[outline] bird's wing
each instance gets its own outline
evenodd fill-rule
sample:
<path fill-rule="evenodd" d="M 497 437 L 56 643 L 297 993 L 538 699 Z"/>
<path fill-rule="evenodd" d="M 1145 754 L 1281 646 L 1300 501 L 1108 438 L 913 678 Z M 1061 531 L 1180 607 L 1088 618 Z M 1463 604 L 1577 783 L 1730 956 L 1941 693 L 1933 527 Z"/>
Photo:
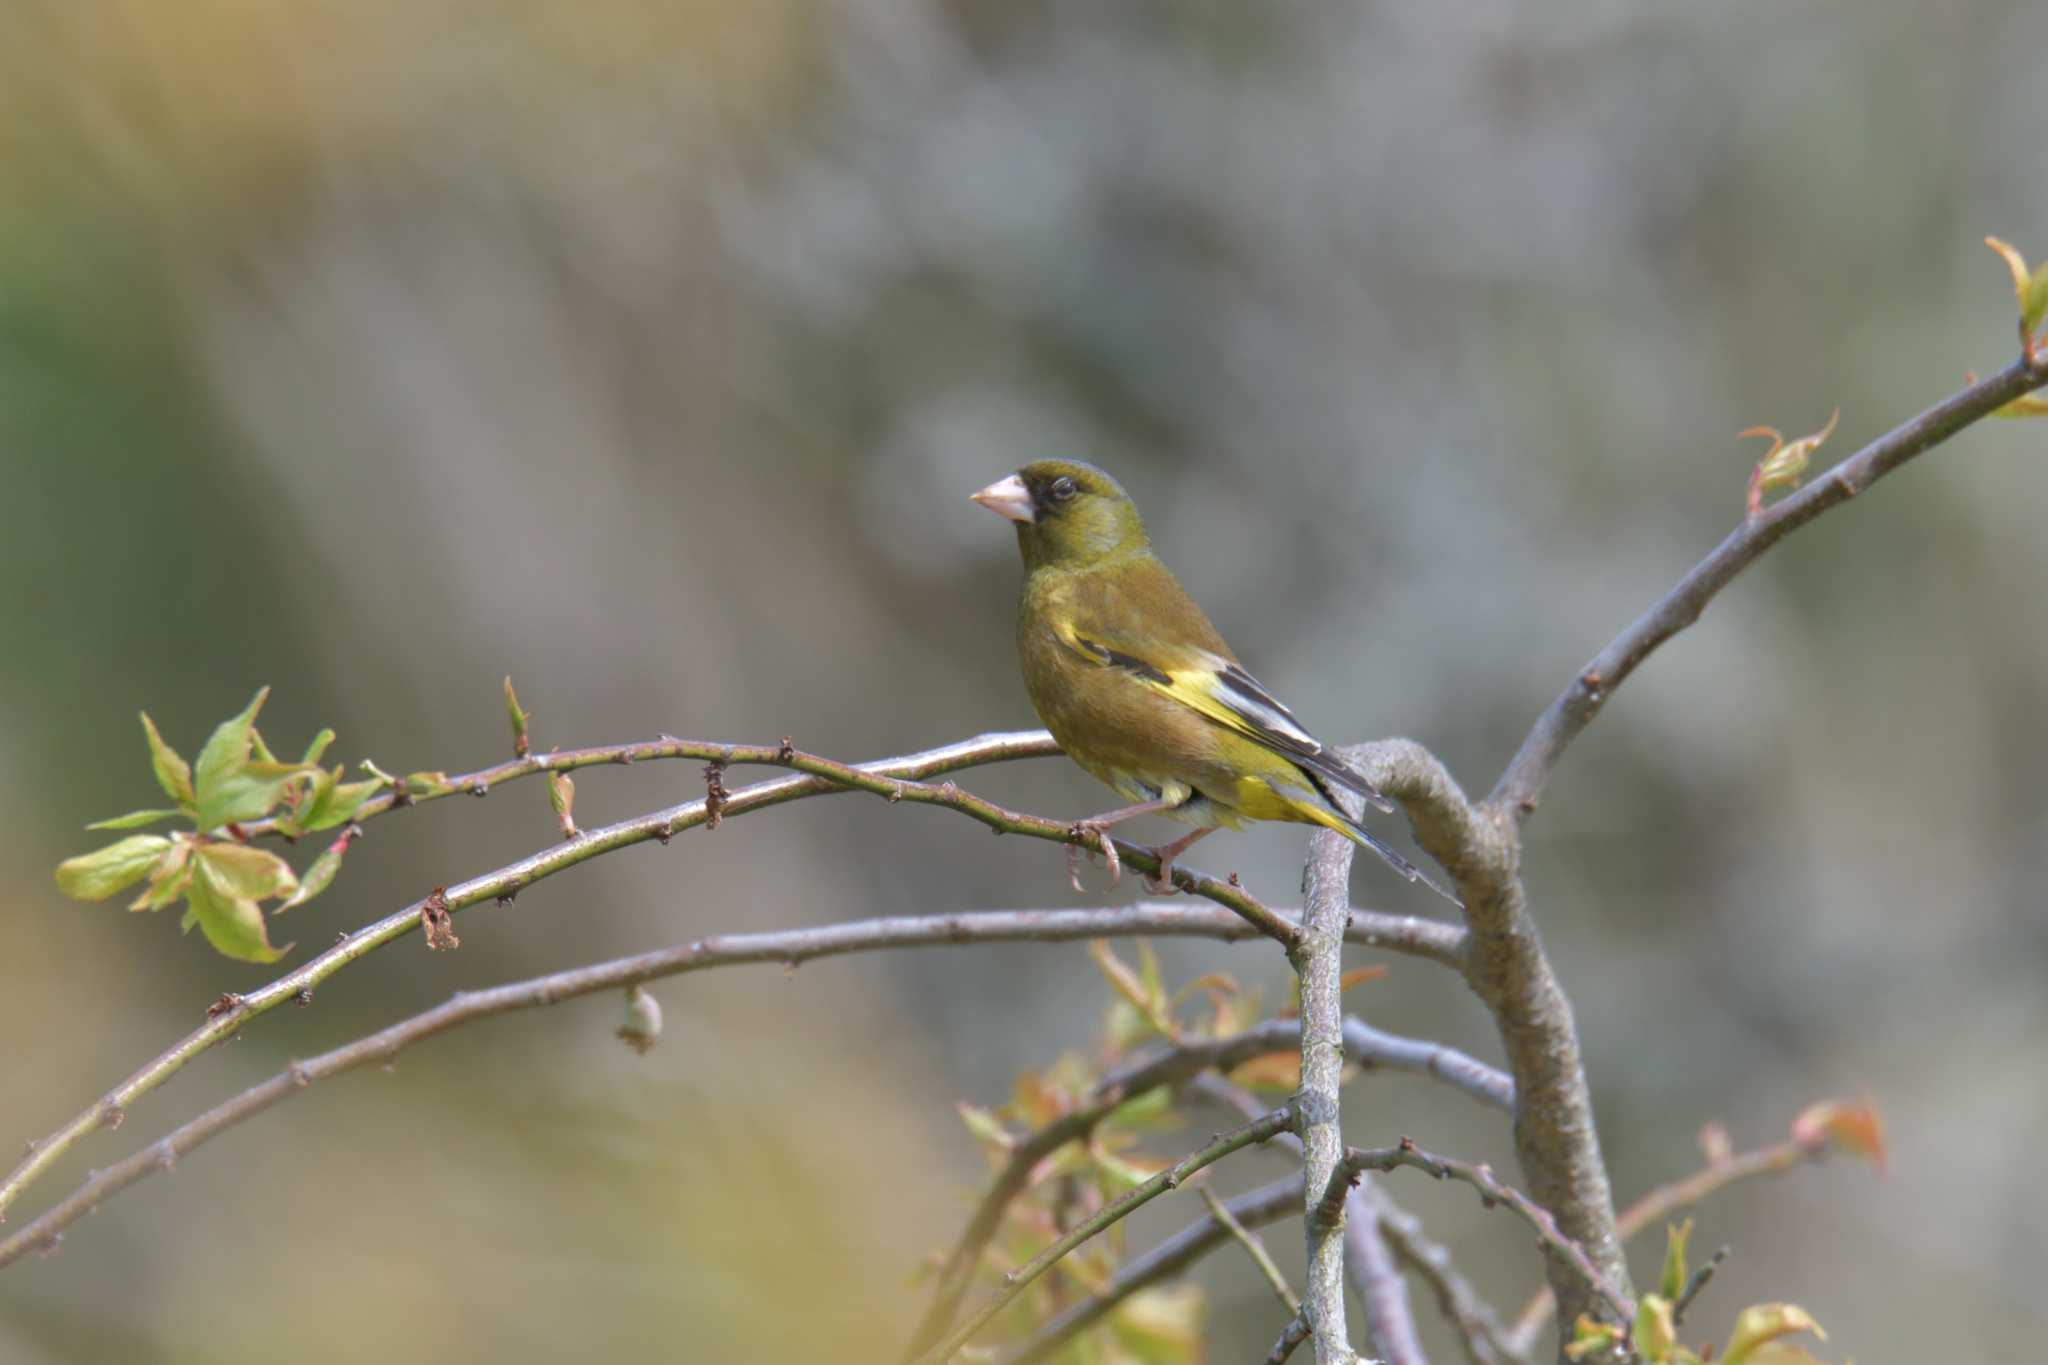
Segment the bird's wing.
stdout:
<path fill-rule="evenodd" d="M 1114 638 L 1082 621 L 1060 627 L 1058 635 L 1066 646 L 1091 663 L 1124 671 L 1132 678 L 1301 767 L 1340 814 L 1345 810 L 1328 788 L 1331 783 L 1353 793 L 1385 813 L 1396 809 L 1372 784 L 1306 731 L 1284 704 L 1232 659 L 1194 646 L 1141 646 Z"/>

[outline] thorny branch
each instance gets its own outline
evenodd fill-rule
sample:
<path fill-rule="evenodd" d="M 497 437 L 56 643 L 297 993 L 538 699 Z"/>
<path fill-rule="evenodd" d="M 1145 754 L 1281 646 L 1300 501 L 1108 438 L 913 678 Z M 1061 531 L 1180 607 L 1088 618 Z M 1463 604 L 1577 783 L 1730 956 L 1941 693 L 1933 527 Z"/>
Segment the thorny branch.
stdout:
<path fill-rule="evenodd" d="M 795 768 L 800 775 L 753 784 L 714 803 L 722 819 L 796 799 L 851 790 L 959 811 L 998 832 L 1071 843 L 1073 824 L 1003 809 L 948 782 L 935 785 L 919 780 L 967 767 L 1059 752 L 1043 731 L 992 734 L 912 755 L 851 766 L 781 746 L 748 746 L 665 738 L 647 744 L 529 756 L 463 777 L 486 791 L 492 783 L 547 770 L 567 759 L 585 766 L 629 754 L 645 758 L 686 758 Z M 351 934 L 297 969 L 242 997 L 239 1007 L 218 1013 L 31 1149 L 0 1187 L 0 1217 L 28 1184 L 84 1137 L 120 1122 L 129 1107 L 209 1048 L 239 1032 L 251 1020 L 310 991 L 342 968 L 428 922 L 428 897 Z M 515 863 L 445 889 L 445 909 L 452 914 L 487 900 L 508 900 L 530 884 L 601 855 L 653 839 L 665 844 L 676 834 L 708 822 L 714 802 L 708 797 L 581 833 Z M 1175 868 L 1175 888 L 1225 906 L 1267 935 L 1289 942 L 1298 929 L 1232 880 L 1217 879 Z M 1453 956 L 1460 931 L 1449 925 L 1390 915 L 1372 931 L 1390 949 L 1413 943 L 1446 960 Z M 1155 871 L 1158 863 L 1148 848 L 1119 844 L 1124 863 Z M 249 832 L 267 832 L 255 821 Z M 436 915 L 432 922 L 452 933 Z"/>
<path fill-rule="evenodd" d="M 1610 1281 L 1583 1249 L 1562 1232 L 1551 1212 L 1496 1177 L 1485 1163 L 1474 1164 L 1434 1155 L 1405 1138 L 1395 1146 L 1371 1149 L 1349 1148 L 1310 1217 L 1333 1218 L 1342 1208 L 1351 1186 L 1366 1170 L 1388 1171 L 1404 1167 L 1421 1170 L 1439 1179 L 1453 1178 L 1473 1186 L 1488 1207 L 1506 1206 L 1535 1231 L 1541 1245 L 1570 1264 L 1581 1278 L 1604 1301 L 1620 1322 L 1631 1322 L 1636 1308 L 1632 1298 Z"/>
<path fill-rule="evenodd" d="M 1564 749 L 1592 720 L 1615 690 L 1663 643 L 1698 620 L 1712 598 L 1750 564 L 1792 532 L 1871 486 L 1875 481 L 2019 397 L 2048 384 L 2048 354 L 2020 360 L 1966 388 L 1861 448 L 1800 490 L 1738 525 L 1710 554 L 1685 575 L 1675 587 L 1589 661 L 1537 720 L 1487 799 L 1487 805 L 1519 822 L 1532 814 Z"/>
<path fill-rule="evenodd" d="M 0 1268 L 31 1251 L 51 1249 L 65 1228 L 123 1190 L 172 1164 L 211 1138 L 297 1095 L 314 1081 L 392 1059 L 402 1050 L 451 1028 L 485 1017 L 553 1004 L 588 994 L 712 968 L 769 963 L 793 966 L 811 960 L 866 951 L 1024 941 L 1049 942 L 1132 935 L 1249 938 L 1256 932 L 1230 912 L 1190 906 L 1142 904 L 1126 908 L 976 912 L 927 917 L 889 917 L 792 931 L 723 935 L 453 997 L 437 1007 L 316 1057 L 298 1063 L 179 1127 L 121 1163 L 94 1174 L 66 1198 L 0 1243 Z M 1047 1130 L 1026 1140 L 1048 1152 L 1084 1133 L 1118 1105 L 1161 1085 L 1173 1084 L 1211 1066 L 1226 1067 L 1294 1045 L 1295 1030 L 1287 1021 L 1276 1019 L 1224 1040 L 1174 1051 L 1105 1080 L 1087 1122 Z M 1018 1189 L 1029 1166 L 1019 1168 Z"/>

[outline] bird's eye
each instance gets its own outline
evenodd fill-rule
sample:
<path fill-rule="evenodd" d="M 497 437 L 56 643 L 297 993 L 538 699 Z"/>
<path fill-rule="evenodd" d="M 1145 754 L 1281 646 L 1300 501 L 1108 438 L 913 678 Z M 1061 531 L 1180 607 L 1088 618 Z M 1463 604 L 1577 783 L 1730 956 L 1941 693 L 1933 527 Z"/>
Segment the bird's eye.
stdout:
<path fill-rule="evenodd" d="M 1048 491 L 1053 500 L 1060 502 L 1065 502 L 1073 498 L 1079 490 L 1072 477 L 1060 476 L 1051 483 Z"/>

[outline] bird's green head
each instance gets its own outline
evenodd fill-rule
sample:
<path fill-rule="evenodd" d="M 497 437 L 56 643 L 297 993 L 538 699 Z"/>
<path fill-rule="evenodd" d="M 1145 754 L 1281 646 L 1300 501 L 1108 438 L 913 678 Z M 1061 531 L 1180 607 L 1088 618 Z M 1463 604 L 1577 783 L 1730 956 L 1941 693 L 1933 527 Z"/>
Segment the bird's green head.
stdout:
<path fill-rule="evenodd" d="M 1048 460 L 1034 462 L 972 496 L 986 508 L 1016 523 L 1019 544 L 1028 570 L 1043 566 L 1084 567 L 1121 552 L 1146 549 L 1148 543 L 1143 524 L 1133 503 L 1113 478 L 1094 466 L 1078 461 Z"/>

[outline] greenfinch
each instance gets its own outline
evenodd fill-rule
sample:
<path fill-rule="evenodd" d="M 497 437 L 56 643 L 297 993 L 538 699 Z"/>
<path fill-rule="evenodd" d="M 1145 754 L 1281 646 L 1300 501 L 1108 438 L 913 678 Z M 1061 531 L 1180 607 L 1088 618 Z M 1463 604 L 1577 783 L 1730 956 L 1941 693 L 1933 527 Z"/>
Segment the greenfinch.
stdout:
<path fill-rule="evenodd" d="M 974 501 L 1014 523 L 1025 570 L 1018 617 L 1018 642 L 1026 690 L 1044 725 L 1079 766 L 1134 804 L 1078 822 L 1077 828 L 1095 835 L 1115 879 L 1121 874 L 1113 843 L 1101 831 L 1124 820 L 1153 813 L 1196 826 L 1192 832 L 1155 850 L 1161 868 L 1145 882 L 1154 893 L 1171 892 L 1172 860 L 1215 828 L 1271 820 L 1313 824 L 1345 834 L 1407 878 L 1457 899 L 1373 835 L 1348 809 L 1340 793 L 1389 813 L 1395 808 L 1370 781 L 1307 732 L 1288 709 L 1243 668 L 1203 611 L 1153 552 L 1137 509 L 1113 477 L 1085 462 L 1050 460 L 1032 463 L 972 495 Z M 1069 875 L 1078 891 L 1079 847 L 1068 848 Z"/>

